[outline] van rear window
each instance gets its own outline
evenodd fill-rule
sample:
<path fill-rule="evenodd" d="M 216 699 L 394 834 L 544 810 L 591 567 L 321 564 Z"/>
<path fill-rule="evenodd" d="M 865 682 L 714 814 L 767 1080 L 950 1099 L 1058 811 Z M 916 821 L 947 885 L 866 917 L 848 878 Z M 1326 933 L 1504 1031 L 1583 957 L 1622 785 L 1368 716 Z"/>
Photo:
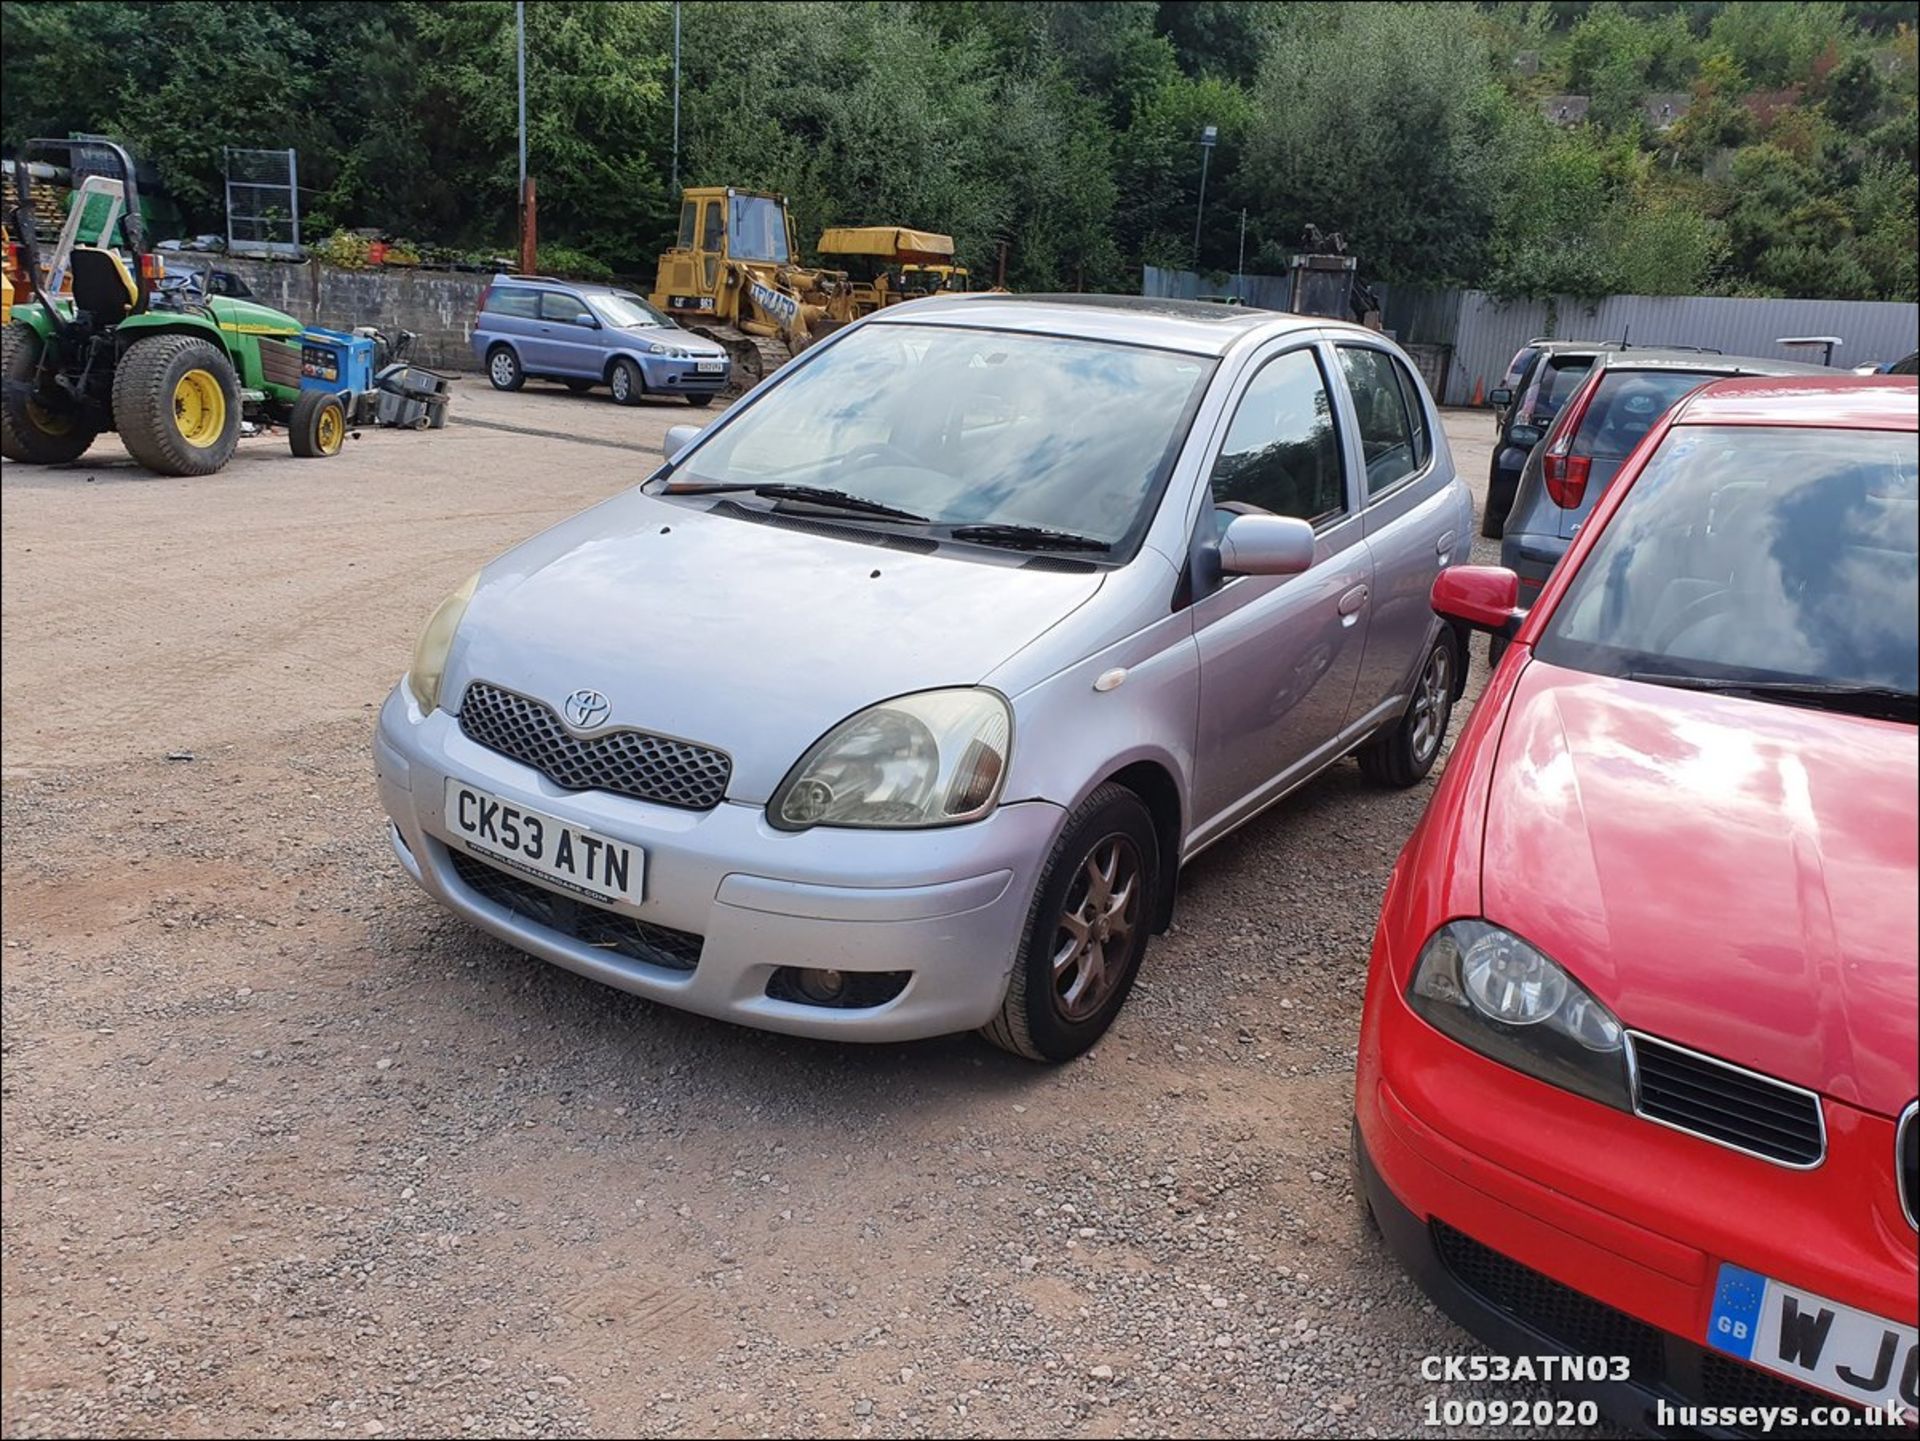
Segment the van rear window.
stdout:
<path fill-rule="evenodd" d="M 518 287 L 495 287 L 488 291 L 483 309 L 487 313 L 532 319 L 537 317 L 540 292 Z"/>

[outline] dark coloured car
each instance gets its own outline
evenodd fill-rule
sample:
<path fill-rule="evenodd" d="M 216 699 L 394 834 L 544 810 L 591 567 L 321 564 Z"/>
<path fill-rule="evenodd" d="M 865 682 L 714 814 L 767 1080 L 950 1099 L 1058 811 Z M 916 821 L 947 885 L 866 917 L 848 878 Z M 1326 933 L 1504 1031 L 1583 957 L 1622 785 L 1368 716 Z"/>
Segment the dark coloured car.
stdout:
<path fill-rule="evenodd" d="M 1488 397 L 1496 412 L 1496 441 L 1490 470 L 1488 494 L 1481 522 L 1482 536 L 1499 539 L 1527 459 L 1567 400 L 1575 393 L 1598 354 L 1621 348 L 1618 342 L 1590 341 L 1560 341 L 1541 338 L 1530 341 L 1516 353 L 1501 384 Z"/>
<path fill-rule="evenodd" d="M 1605 352 L 1590 360 L 1584 381 L 1525 463 L 1504 529 L 1501 564 L 1520 575 L 1522 603 L 1530 604 L 1633 449 L 1676 402 L 1710 380 L 1739 375 L 1832 375 L 1822 367 L 1795 362 L 1688 351 L 1636 349 Z M 1496 636 L 1492 650 L 1497 657 L 1502 644 Z"/>

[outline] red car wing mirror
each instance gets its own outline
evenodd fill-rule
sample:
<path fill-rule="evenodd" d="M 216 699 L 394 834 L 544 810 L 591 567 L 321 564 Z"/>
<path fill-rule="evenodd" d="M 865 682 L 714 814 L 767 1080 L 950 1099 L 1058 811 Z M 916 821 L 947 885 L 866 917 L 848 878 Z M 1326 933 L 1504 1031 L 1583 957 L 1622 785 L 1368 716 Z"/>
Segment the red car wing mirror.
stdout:
<path fill-rule="evenodd" d="M 1476 629 L 1511 638 L 1527 614 L 1519 605 L 1519 578 L 1513 570 L 1495 566 L 1459 565 L 1445 568 L 1438 574 L 1431 591 L 1432 609 L 1444 618 L 1460 622 Z"/>

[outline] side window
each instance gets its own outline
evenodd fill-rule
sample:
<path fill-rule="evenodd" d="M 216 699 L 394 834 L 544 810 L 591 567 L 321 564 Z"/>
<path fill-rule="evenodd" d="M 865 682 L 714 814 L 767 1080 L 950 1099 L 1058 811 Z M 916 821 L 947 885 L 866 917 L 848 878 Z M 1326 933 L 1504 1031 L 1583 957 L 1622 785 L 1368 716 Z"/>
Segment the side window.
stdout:
<path fill-rule="evenodd" d="M 1355 407 L 1366 470 L 1368 495 L 1379 494 L 1418 469 L 1415 446 L 1401 385 L 1395 374 L 1396 362 L 1387 353 L 1369 348 L 1339 346 L 1339 355 Z"/>
<path fill-rule="evenodd" d="M 1416 470 L 1424 468 L 1431 457 L 1432 450 L 1426 410 L 1419 380 L 1404 366 L 1395 360 L 1393 368 L 1399 380 L 1407 412 L 1412 424 L 1414 464 Z"/>
<path fill-rule="evenodd" d="M 684 201 L 681 209 L 677 242 L 678 248 L 692 249 L 697 231 L 698 213 L 699 205 L 693 201 Z"/>
<path fill-rule="evenodd" d="M 577 296 L 562 292 L 548 292 L 540 294 L 540 319 L 569 324 L 575 323 L 580 315 L 589 313 L 589 307 Z"/>
<path fill-rule="evenodd" d="M 517 287 L 496 287 L 488 290 L 485 308 L 486 313 L 530 319 L 537 318 L 539 304 L 539 292 Z"/>
<path fill-rule="evenodd" d="M 1318 523 L 1342 514 L 1346 508 L 1344 474 L 1326 379 L 1311 348 L 1284 353 L 1261 368 L 1240 398 L 1210 480 L 1216 506 L 1243 506 Z"/>
<path fill-rule="evenodd" d="M 705 218 L 704 233 L 701 249 L 716 252 L 722 249 L 724 225 L 724 212 L 721 202 L 711 201 L 705 204 Z"/>

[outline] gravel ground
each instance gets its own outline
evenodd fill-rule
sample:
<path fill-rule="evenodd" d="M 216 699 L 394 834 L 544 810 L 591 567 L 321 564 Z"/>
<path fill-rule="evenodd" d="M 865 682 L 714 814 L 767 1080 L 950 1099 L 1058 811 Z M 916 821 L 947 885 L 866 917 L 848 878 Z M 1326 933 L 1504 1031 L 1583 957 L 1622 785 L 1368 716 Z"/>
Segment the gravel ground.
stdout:
<path fill-rule="evenodd" d="M 340 460 L 304 464 L 262 439 L 218 478 L 146 478 L 109 439 L 76 467 L 4 470 L 4 1220 L 0 1224 L 0 1427 L 6 1435 L 617 1434 L 1395 1435 L 1421 1429 L 1419 1356 L 1471 1349 L 1371 1242 L 1347 1180 L 1351 1074 L 1369 936 L 1389 866 L 1429 792 L 1381 793 L 1346 762 L 1199 861 L 1117 1027 L 1089 1058 L 1055 1071 L 1022 1064 L 971 1038 L 857 1049 L 757 1034 L 674 1012 L 531 961 L 445 915 L 412 888 L 386 850 L 367 754 L 374 710 L 436 598 L 504 545 L 639 478 L 679 404 L 629 410 L 548 389 L 503 397 L 464 383 L 445 433 L 370 432 Z M 1483 486 L 1488 422 L 1460 412 L 1446 419 L 1461 471 Z"/>

